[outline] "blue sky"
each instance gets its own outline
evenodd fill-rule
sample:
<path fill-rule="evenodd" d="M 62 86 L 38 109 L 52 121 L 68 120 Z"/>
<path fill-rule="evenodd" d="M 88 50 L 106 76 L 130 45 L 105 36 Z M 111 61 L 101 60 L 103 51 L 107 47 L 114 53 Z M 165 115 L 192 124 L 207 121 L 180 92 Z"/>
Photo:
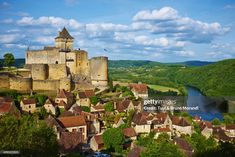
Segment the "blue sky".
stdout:
<path fill-rule="evenodd" d="M 74 47 L 84 49 L 88 51 L 90 57 L 101 55 L 105 55 L 112 59 L 119 60 L 123 59 L 140 60 L 151 60 L 163 62 L 174 62 L 190 60 L 200 60 L 215 61 L 230 58 L 235 58 L 235 0 L 132 0 L 34 0 L 0 0 L 0 58 L 7 52 L 13 52 L 16 58 L 24 58 L 25 51 L 28 47 L 31 49 L 40 49 L 46 46 L 54 46 L 54 39 L 59 31 L 65 26 L 69 31 L 71 35 L 75 38 Z"/>

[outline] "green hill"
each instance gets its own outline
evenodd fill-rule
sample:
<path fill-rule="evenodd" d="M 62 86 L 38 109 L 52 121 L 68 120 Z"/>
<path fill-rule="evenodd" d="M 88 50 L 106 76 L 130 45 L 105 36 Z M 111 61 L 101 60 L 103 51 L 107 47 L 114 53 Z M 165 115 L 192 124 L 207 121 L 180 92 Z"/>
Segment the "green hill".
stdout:
<path fill-rule="evenodd" d="M 201 90 L 205 94 L 209 96 L 235 96 L 235 59 L 231 59 L 222 61 L 203 66 L 185 66 L 185 64 L 166 64 L 155 62 L 156 63 L 148 62 L 145 65 L 144 62 L 138 61 L 138 65 L 143 64 L 139 66 L 134 66 L 124 67 L 127 61 L 122 64 L 122 61 L 118 61 L 118 65 L 122 65 L 123 66 L 117 66 L 110 67 L 109 72 L 110 76 L 115 80 L 134 82 L 138 82 L 140 81 L 149 84 L 154 84 L 177 88 L 181 91 L 185 91 L 183 89 L 185 85 L 189 85 L 194 86 Z"/>

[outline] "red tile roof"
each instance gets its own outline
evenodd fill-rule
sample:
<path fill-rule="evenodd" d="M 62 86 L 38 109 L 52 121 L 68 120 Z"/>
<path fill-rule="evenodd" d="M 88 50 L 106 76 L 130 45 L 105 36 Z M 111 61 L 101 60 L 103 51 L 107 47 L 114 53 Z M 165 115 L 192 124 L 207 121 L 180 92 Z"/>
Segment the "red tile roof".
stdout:
<path fill-rule="evenodd" d="M 178 145 L 182 150 L 184 150 L 187 155 L 188 156 L 192 156 L 193 152 L 193 148 L 192 147 L 187 141 L 182 138 L 174 138 L 173 140 L 174 144 Z"/>
<path fill-rule="evenodd" d="M 145 151 L 144 150 L 144 147 L 137 146 L 130 150 L 129 154 L 128 152 L 128 157 L 140 157 L 141 152 Z"/>
<path fill-rule="evenodd" d="M 80 132 L 61 132 L 61 136 L 59 140 L 60 151 L 63 152 L 69 152 L 74 151 L 80 149 L 81 149 L 82 141 L 83 143 L 82 138 L 82 133 Z"/>
<path fill-rule="evenodd" d="M 199 123 L 199 126 L 201 131 L 205 129 L 206 127 L 212 129 L 212 125 L 211 122 L 207 121 L 203 121 Z"/>
<path fill-rule="evenodd" d="M 235 130 L 235 124 L 229 124 L 225 126 L 226 130 Z"/>
<path fill-rule="evenodd" d="M 212 133 L 214 137 L 218 139 L 219 140 L 226 141 L 235 140 L 235 138 L 231 138 L 225 134 L 225 131 L 220 127 L 214 127 L 211 129 L 213 129 Z"/>
<path fill-rule="evenodd" d="M 11 107 L 11 102 L 4 102 L 0 103 L 0 113 L 8 113 Z"/>
<path fill-rule="evenodd" d="M 124 136 L 129 137 L 133 137 L 137 136 L 136 132 L 135 132 L 134 128 L 124 128 L 123 131 Z"/>
<path fill-rule="evenodd" d="M 117 103 L 116 108 L 118 112 L 122 112 L 126 110 L 129 106 L 131 102 L 131 100 L 124 100 L 122 101 Z"/>
<path fill-rule="evenodd" d="M 138 125 L 146 125 L 147 123 L 146 117 L 147 118 L 148 117 L 148 113 L 141 112 L 139 113 L 135 113 L 133 117 L 132 122 L 133 122 Z"/>
<path fill-rule="evenodd" d="M 147 85 L 145 84 L 129 84 L 130 88 L 135 90 L 136 92 L 141 93 L 147 93 L 148 91 Z"/>
<path fill-rule="evenodd" d="M 95 135 L 94 138 L 97 144 L 104 144 L 102 137 L 102 135 Z"/>
<path fill-rule="evenodd" d="M 64 89 L 60 89 L 58 92 L 56 97 L 59 98 L 73 98 L 73 94 L 70 92 L 65 91 Z"/>
<path fill-rule="evenodd" d="M 86 126 L 86 124 L 84 116 L 79 115 L 79 116 L 62 117 L 58 118 L 58 119 L 62 125 L 62 126 L 66 128 L 71 127 L 82 126 Z"/>
<path fill-rule="evenodd" d="M 190 125 L 184 117 L 182 117 L 172 116 L 171 119 L 172 119 L 172 123 L 173 125 L 184 126 L 190 126 Z"/>
<path fill-rule="evenodd" d="M 34 99 L 26 99 L 22 100 L 23 104 L 26 105 L 32 104 L 36 104 L 36 100 Z"/>
<path fill-rule="evenodd" d="M 85 93 L 86 97 L 90 98 L 91 97 L 95 96 L 95 92 L 92 90 L 85 90 Z"/>

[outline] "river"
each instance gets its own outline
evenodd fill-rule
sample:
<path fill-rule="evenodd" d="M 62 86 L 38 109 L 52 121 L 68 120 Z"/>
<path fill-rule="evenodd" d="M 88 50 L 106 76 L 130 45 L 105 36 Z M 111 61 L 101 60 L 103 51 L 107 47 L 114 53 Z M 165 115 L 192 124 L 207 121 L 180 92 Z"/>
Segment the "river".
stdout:
<path fill-rule="evenodd" d="M 208 120 L 210 121 L 216 118 L 220 119 L 221 120 L 223 119 L 222 112 L 221 114 L 219 110 L 216 106 L 216 102 L 212 99 L 203 95 L 199 90 L 193 87 L 189 86 L 187 88 L 188 93 L 187 100 L 187 106 L 190 107 L 194 107 L 198 106 L 199 108 L 199 110 L 195 111 L 189 111 L 189 114 L 192 116 L 198 115 L 199 116 L 204 120 Z"/>

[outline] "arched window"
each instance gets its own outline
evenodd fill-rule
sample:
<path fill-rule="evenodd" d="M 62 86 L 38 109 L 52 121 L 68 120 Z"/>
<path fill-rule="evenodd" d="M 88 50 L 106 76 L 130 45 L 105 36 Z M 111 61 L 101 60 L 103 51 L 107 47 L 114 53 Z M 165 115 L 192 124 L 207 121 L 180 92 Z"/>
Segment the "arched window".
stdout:
<path fill-rule="evenodd" d="M 58 61 L 56 61 L 55 64 L 58 64 Z"/>

